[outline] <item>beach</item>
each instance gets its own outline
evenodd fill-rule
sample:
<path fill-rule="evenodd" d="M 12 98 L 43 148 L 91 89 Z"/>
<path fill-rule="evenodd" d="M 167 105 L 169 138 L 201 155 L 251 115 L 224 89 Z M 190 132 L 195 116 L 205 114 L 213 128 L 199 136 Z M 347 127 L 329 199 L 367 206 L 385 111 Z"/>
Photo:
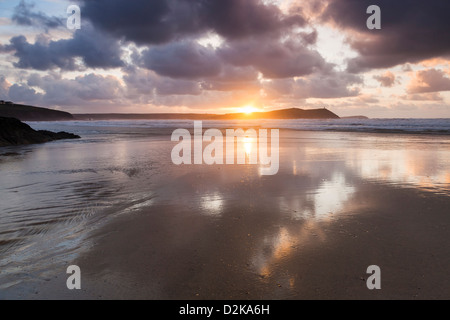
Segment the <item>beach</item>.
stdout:
<path fill-rule="evenodd" d="M 16 154 L 0 157 L 2 215 L 0 273 L 0 299 L 160 299 L 217 300 L 252 299 L 274 300 L 305 299 L 450 299 L 450 232 L 450 171 L 450 135 L 419 132 L 398 133 L 386 127 L 382 133 L 360 130 L 322 131 L 299 130 L 279 123 L 268 123 L 267 127 L 280 127 L 279 171 L 274 175 L 261 175 L 261 165 L 173 165 L 170 156 L 175 143 L 170 141 L 170 135 L 175 128 L 193 125 L 188 121 L 158 124 L 145 122 L 60 122 L 49 125 L 55 131 L 62 129 L 83 136 L 80 141 L 58 141 L 43 145 L 8 148 L 0 152 Z M 82 290 L 68 290 L 66 269 L 71 264 L 81 268 Z M 372 265 L 379 266 L 381 271 L 381 290 L 369 290 L 366 283 L 369 276 L 366 269 Z M 256 152 L 256 141 L 247 141 L 243 146 L 247 155 Z M 238 126 L 246 124 L 224 122 L 219 127 Z M 33 128 L 41 129 L 45 123 L 30 123 Z"/>

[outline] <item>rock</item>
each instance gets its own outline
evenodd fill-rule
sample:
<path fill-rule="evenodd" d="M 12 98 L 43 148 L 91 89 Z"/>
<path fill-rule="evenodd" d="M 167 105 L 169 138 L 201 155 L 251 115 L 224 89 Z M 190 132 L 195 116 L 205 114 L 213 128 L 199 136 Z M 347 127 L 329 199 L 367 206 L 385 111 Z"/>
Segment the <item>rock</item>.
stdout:
<path fill-rule="evenodd" d="M 8 118 L 0 117 L 0 147 L 9 146 L 31 144 L 48 142 L 56 140 L 69 139 L 76 139 L 80 138 L 79 136 L 72 134 L 64 132 L 55 133 L 48 131 L 36 131 L 26 124 L 17 119 L 13 118 Z"/>
<path fill-rule="evenodd" d="M 79 139 L 80 137 L 74 134 L 65 132 L 61 132 L 55 133 L 50 131 L 42 130 L 38 131 L 38 132 L 44 135 L 49 137 L 53 140 L 75 139 Z"/>

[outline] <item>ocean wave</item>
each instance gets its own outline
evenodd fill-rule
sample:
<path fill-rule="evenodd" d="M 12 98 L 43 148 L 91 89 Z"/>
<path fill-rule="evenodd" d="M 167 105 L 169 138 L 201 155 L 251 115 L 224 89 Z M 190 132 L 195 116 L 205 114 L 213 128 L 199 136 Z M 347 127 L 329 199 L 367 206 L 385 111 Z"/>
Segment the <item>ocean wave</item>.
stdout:
<path fill-rule="evenodd" d="M 300 119 L 295 119 L 291 120 L 208 120 L 202 122 L 204 128 L 225 128 L 248 127 L 274 128 L 307 131 L 335 131 L 358 132 L 389 133 L 441 134 L 447 135 L 450 134 L 450 119 L 338 119 L 322 120 Z M 138 129 L 136 133 L 141 133 L 139 129 L 168 129 L 184 128 L 191 129 L 194 125 L 194 121 L 190 120 L 117 120 L 113 121 L 73 121 L 44 123 L 38 122 L 30 122 L 29 124 L 34 128 L 39 129 L 43 127 L 63 130 L 68 127 L 77 134 L 86 135 L 93 135 L 109 133 L 116 133 L 114 129 L 120 129 L 121 133 L 123 128 Z"/>

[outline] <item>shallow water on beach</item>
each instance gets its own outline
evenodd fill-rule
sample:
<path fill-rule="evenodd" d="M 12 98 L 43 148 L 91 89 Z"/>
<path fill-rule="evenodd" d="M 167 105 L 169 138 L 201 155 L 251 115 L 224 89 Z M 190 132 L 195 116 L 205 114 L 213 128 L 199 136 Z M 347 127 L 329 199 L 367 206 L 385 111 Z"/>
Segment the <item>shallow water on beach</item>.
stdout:
<path fill-rule="evenodd" d="M 96 244 L 89 234 L 116 216 L 137 213 L 143 208 L 164 204 L 174 204 L 182 206 L 194 214 L 220 220 L 226 209 L 236 205 L 246 210 L 253 211 L 253 200 L 259 197 L 273 206 L 277 212 L 294 220 L 304 221 L 326 219 L 333 219 L 348 208 L 349 201 L 364 183 L 385 184 L 401 188 L 412 188 L 444 197 L 450 196 L 450 136 L 430 134 L 385 134 L 366 132 L 298 131 L 293 128 L 305 122 L 289 126 L 285 122 L 280 134 L 280 169 L 276 176 L 261 176 L 260 165 L 173 165 L 170 156 L 174 143 L 170 141 L 170 135 L 175 128 L 192 128 L 192 121 L 129 121 L 105 122 L 74 122 L 30 123 L 33 128 L 70 132 L 81 135 L 83 139 L 72 141 L 61 141 L 38 145 L 2 148 L 0 155 L 0 299 L 3 293 L 36 280 L 51 279 L 55 274 L 55 270 L 70 263 L 77 256 Z M 265 238 L 275 246 L 290 237 L 286 229 L 280 228 L 281 232 Z M 252 261 L 259 273 L 264 274 L 264 253 L 253 255 Z M 243 146 L 247 155 L 258 149 L 257 141 L 247 141 Z M 219 127 L 249 127 L 249 123 L 224 123 Z M 281 126 L 279 122 L 265 122 L 264 127 L 275 128 Z M 205 128 L 215 123 L 206 123 Z"/>

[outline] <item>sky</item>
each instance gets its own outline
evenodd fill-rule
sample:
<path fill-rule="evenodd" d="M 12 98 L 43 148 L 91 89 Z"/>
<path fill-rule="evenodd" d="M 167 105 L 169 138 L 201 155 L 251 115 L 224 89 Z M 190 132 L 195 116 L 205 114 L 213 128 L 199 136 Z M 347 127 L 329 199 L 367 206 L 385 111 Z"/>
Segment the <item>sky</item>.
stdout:
<path fill-rule="evenodd" d="M 373 118 L 450 118 L 450 1 L 440 0 L 199 0 L 66 0 L 24 1 L 0 0 L 0 99 L 78 113 L 157 113 L 176 112 L 221 113 L 292 108 L 312 109 L 325 107 L 341 116 L 363 115 Z M 72 4 L 79 5 L 81 12 L 81 30 L 67 29 L 67 7 Z M 381 29 L 369 29 L 366 22 L 371 15 L 366 12 L 371 4 L 381 8 Z"/>

